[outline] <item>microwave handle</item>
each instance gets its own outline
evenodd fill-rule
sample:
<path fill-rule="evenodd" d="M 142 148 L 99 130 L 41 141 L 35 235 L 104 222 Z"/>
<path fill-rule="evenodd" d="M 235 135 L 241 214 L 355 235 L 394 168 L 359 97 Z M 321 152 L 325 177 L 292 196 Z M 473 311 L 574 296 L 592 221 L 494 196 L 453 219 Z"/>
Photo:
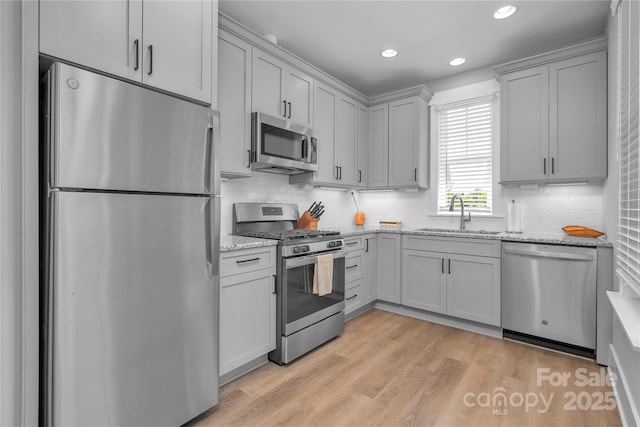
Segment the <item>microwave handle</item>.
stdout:
<path fill-rule="evenodd" d="M 309 143 L 309 139 L 308 138 L 304 138 L 301 140 L 302 150 L 302 157 L 304 160 L 305 161 L 309 161 L 308 156 L 309 151 L 308 147 Z"/>

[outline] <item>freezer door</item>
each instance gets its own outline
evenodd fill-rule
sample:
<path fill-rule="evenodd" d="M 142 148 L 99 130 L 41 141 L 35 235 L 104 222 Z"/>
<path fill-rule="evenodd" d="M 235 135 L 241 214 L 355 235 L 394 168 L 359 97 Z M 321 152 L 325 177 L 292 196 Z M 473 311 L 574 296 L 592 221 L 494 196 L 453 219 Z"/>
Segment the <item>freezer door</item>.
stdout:
<path fill-rule="evenodd" d="M 57 192 L 51 198 L 52 262 L 49 267 L 50 277 L 52 348 L 48 355 L 52 374 L 49 398 L 52 424 L 63 426 L 111 425 L 115 426 L 180 425 L 216 404 L 218 400 L 218 236 L 219 203 L 217 198 L 100 193 Z"/>
<path fill-rule="evenodd" d="M 218 127 L 217 114 L 207 107 L 56 62 L 52 67 L 49 76 L 48 126 L 49 178 L 51 187 L 196 194 L 219 194 L 216 151 Z"/>

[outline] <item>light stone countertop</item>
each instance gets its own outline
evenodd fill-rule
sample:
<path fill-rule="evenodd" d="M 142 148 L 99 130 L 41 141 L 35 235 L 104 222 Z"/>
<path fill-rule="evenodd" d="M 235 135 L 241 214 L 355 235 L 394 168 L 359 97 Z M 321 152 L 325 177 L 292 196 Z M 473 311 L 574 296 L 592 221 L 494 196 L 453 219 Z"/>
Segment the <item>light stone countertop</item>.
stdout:
<path fill-rule="evenodd" d="M 526 233 L 520 234 L 501 232 L 492 232 L 468 230 L 462 233 L 458 230 L 433 228 L 426 230 L 414 227 L 391 227 L 369 226 L 354 226 L 344 227 L 328 227 L 327 230 L 338 231 L 346 238 L 360 235 L 376 233 L 386 233 L 463 238 L 476 239 L 499 240 L 505 242 L 513 242 L 591 247 L 613 247 L 612 243 L 603 237 L 595 238 L 585 238 L 569 236 L 563 233 Z M 220 252 L 272 246 L 279 244 L 276 240 L 264 239 L 230 235 L 222 235 L 220 243 Z"/>
<path fill-rule="evenodd" d="M 275 240 L 239 236 L 233 235 L 222 235 L 220 239 L 220 252 L 226 252 L 230 251 L 247 249 L 264 247 L 275 246 L 279 243 Z"/>
<path fill-rule="evenodd" d="M 599 247 L 613 247 L 612 243 L 607 240 L 604 236 L 597 238 L 585 238 L 569 236 L 564 233 L 524 233 L 520 234 L 501 232 L 492 232 L 468 230 L 461 232 L 458 230 L 433 228 L 426 230 L 416 227 L 401 227 L 355 226 L 345 227 L 334 227 L 329 229 L 333 230 L 340 231 L 345 238 L 366 234 L 375 233 L 389 233 L 462 238 L 496 240 L 511 242 L 563 245 L 572 246 Z"/>

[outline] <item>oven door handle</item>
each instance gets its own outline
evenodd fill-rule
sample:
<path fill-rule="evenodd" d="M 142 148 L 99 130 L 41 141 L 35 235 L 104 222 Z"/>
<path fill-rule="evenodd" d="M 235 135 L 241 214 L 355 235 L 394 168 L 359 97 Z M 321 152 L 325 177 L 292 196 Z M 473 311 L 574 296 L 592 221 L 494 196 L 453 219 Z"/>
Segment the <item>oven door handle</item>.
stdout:
<path fill-rule="evenodd" d="M 301 257 L 291 258 L 285 260 L 285 268 L 290 269 L 312 264 L 316 262 L 318 255 L 327 254 L 325 253 L 318 254 Z M 346 255 L 346 251 L 341 250 L 333 252 L 327 252 L 332 254 L 334 259 L 344 258 Z"/>

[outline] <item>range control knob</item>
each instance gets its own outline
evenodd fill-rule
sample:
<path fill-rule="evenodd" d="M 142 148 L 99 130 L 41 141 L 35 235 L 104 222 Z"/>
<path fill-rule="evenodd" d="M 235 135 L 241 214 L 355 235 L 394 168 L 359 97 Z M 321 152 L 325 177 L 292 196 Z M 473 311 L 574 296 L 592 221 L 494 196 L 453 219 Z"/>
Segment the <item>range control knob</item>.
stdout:
<path fill-rule="evenodd" d="M 303 253 L 304 252 L 308 252 L 310 251 L 310 247 L 307 245 L 303 245 L 301 249 Z"/>
<path fill-rule="evenodd" d="M 330 241 L 332 242 L 328 242 L 327 245 L 328 248 L 333 248 L 337 245 L 334 244 L 337 242 Z"/>
<path fill-rule="evenodd" d="M 294 246 L 292 249 L 293 253 L 296 254 L 301 252 L 301 247 L 297 246 Z"/>

